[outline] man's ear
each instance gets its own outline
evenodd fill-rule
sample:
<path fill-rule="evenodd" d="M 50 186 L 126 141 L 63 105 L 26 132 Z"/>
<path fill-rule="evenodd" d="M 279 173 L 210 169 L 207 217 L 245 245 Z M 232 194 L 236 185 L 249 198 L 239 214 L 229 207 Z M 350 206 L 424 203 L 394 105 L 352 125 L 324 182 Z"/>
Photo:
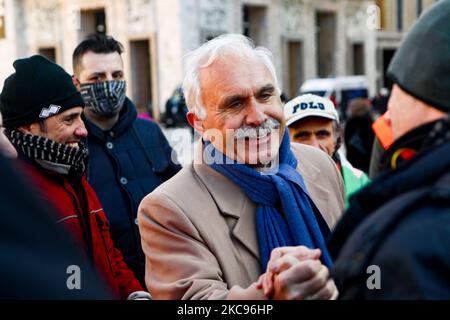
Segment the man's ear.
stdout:
<path fill-rule="evenodd" d="M 47 132 L 46 121 L 47 119 L 42 122 L 36 122 L 29 124 L 21 126 L 18 128 L 17 129 L 23 133 L 27 134 L 38 135 L 42 135 L 42 133 L 46 133 Z"/>
<path fill-rule="evenodd" d="M 72 81 L 74 85 L 80 93 L 81 89 L 81 85 L 80 82 L 76 77 L 75 75 L 72 75 Z"/>
<path fill-rule="evenodd" d="M 203 122 L 198 116 L 191 111 L 189 111 L 186 116 L 189 123 L 194 129 L 202 135 L 204 131 Z"/>
<path fill-rule="evenodd" d="M 20 132 L 27 134 L 32 134 L 33 128 L 33 124 L 26 124 L 28 125 L 19 126 L 21 127 L 17 128 Z"/>

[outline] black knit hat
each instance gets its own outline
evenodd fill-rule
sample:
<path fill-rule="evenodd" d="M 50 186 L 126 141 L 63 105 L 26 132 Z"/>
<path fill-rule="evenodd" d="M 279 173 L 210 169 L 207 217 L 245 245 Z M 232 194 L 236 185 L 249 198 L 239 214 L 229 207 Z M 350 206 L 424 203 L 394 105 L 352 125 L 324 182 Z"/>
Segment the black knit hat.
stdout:
<path fill-rule="evenodd" d="M 405 91 L 411 95 L 442 111 L 450 112 L 450 0 L 443 0 L 433 6 L 428 12 L 424 13 L 414 25 L 395 54 L 390 64 L 388 71 L 388 76 Z"/>
<path fill-rule="evenodd" d="M 69 109 L 76 107 L 84 107 L 84 101 L 74 85 L 70 75 L 65 72 L 63 68 L 41 56 L 36 55 L 28 58 L 16 60 L 13 65 L 16 71 L 5 80 L 3 89 L 0 95 L 0 110 L 3 116 L 3 122 L 5 127 L 10 128 L 14 128 L 40 121 Z"/>

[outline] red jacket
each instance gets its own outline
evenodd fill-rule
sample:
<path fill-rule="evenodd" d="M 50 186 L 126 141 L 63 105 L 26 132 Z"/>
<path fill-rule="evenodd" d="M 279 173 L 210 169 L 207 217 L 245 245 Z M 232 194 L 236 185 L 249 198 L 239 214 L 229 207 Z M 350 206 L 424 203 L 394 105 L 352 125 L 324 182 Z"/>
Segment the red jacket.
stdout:
<path fill-rule="evenodd" d="M 124 261 L 121 252 L 115 248 L 109 233 L 109 225 L 104 212 L 95 192 L 91 187 L 84 176 L 72 185 L 66 177 L 44 169 L 23 160 L 23 166 L 26 176 L 29 176 L 37 188 L 39 195 L 48 204 L 55 209 L 58 214 L 55 221 L 71 233 L 76 242 L 93 262 L 98 272 L 110 286 L 113 294 L 125 300 L 131 292 L 144 290 Z"/>

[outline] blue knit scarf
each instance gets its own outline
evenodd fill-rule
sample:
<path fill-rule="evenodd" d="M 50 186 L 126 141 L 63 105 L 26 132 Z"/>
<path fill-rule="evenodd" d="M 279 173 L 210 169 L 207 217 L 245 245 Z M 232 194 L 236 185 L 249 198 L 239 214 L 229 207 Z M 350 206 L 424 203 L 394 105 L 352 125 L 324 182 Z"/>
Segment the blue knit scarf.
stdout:
<path fill-rule="evenodd" d="M 328 252 L 324 238 L 328 236 L 330 231 L 318 209 L 310 197 L 307 190 L 302 177 L 296 169 L 297 165 L 297 160 L 290 149 L 289 137 L 286 130 L 279 152 L 279 169 L 275 174 L 265 175 L 250 167 L 230 160 L 216 149 L 212 148 L 211 157 L 217 161 L 209 165 L 215 170 L 231 180 L 257 205 L 256 222 L 260 253 L 263 271 L 265 270 L 272 250 L 278 247 L 302 245 L 312 249 L 319 248 L 322 252 L 321 259 L 323 264 L 330 268 L 333 264 Z M 275 208 L 280 204 L 285 217 Z M 211 143 L 206 142 L 205 147 Z"/>

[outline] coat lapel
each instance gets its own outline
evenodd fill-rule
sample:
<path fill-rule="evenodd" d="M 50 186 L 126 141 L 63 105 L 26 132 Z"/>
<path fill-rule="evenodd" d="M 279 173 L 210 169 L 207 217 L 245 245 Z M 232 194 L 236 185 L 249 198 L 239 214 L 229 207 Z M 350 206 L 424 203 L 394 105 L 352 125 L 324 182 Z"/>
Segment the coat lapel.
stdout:
<path fill-rule="evenodd" d="M 241 191 L 239 187 L 230 180 L 219 173 L 210 167 L 202 161 L 202 144 L 200 140 L 195 150 L 194 163 L 194 169 L 199 178 L 200 178 L 210 193 L 222 215 L 236 219 L 236 223 L 231 225 L 230 231 L 235 238 L 241 242 L 243 246 L 253 254 L 258 260 L 260 259 L 258 242 L 256 230 L 256 221 L 255 217 L 256 209 L 256 205 Z"/>

